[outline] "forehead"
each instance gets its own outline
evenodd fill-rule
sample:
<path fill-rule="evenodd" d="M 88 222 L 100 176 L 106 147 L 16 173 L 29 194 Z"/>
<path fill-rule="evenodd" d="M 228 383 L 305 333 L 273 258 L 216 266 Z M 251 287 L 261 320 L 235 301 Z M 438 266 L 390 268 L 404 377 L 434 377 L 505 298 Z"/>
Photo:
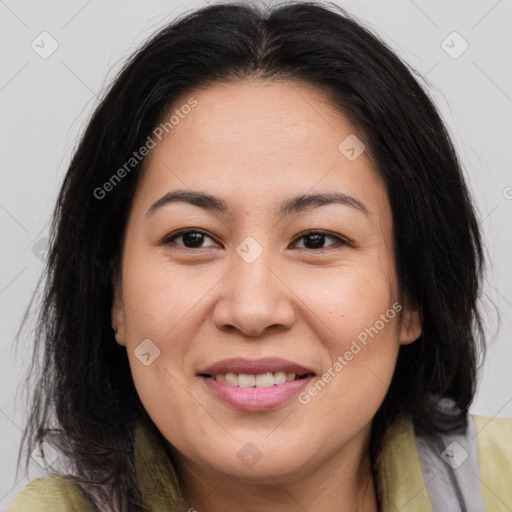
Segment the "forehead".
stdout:
<path fill-rule="evenodd" d="M 235 195 L 244 198 L 252 204 L 272 202 L 285 196 L 308 191 L 335 189 L 344 193 L 370 198 L 370 209 L 380 201 L 386 201 L 384 187 L 362 142 L 363 136 L 320 90 L 302 82 L 245 80 L 233 83 L 216 83 L 191 91 L 177 99 L 162 119 L 163 135 L 146 159 L 142 190 L 154 197 L 176 188 L 207 189 L 221 196 Z"/>
<path fill-rule="evenodd" d="M 181 118 L 167 138 L 170 146 L 185 142 L 192 135 L 196 146 L 204 153 L 221 154 L 226 151 L 265 159 L 273 158 L 278 150 L 281 154 L 281 160 L 311 156 L 312 149 L 327 150 L 337 149 L 340 138 L 356 131 L 349 122 L 319 90 L 301 82 L 244 80 L 232 83 L 215 83 L 187 94 L 176 100 L 170 109 L 170 113 L 180 110 L 191 97 L 195 98 L 197 105 Z"/>

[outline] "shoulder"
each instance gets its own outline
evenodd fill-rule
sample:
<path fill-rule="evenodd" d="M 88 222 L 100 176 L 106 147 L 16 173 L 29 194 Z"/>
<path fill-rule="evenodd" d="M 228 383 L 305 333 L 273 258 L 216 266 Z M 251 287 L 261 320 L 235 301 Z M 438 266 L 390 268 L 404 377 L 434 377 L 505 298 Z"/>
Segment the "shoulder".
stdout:
<path fill-rule="evenodd" d="M 477 437 L 482 444 L 482 446 L 490 447 L 494 447 L 498 446 L 504 450 L 504 454 L 512 455 L 512 417 L 503 417 L 501 418 L 491 417 L 475 414 L 471 414 L 475 424 L 477 435 Z"/>
<path fill-rule="evenodd" d="M 413 421 L 408 417 L 397 419 L 386 433 L 381 454 L 376 464 L 384 511 L 400 510 L 411 511 L 455 510 L 461 493 L 474 510 L 482 510 L 496 512 L 512 511 L 512 418 L 497 418 L 468 414 L 468 429 L 441 434 L 439 439 L 427 438 L 416 435 Z M 448 497 L 454 503 L 454 507 L 447 506 Z"/>
<path fill-rule="evenodd" d="M 492 467 L 505 473 L 509 479 L 509 484 L 512 488 L 512 418 L 505 417 L 501 418 L 489 417 L 475 414 L 471 414 L 474 421 L 479 455 L 481 464 L 487 462 L 492 463 Z"/>
<path fill-rule="evenodd" d="M 512 509 L 512 418 L 497 418 L 480 415 L 472 414 L 475 426 L 477 442 L 478 455 L 483 497 L 489 510 L 502 510 L 504 506 L 510 507 L 506 510 Z"/>
<path fill-rule="evenodd" d="M 6 512 L 94 512 L 96 509 L 92 503 L 88 500 L 78 485 L 63 477 L 55 475 L 36 479 L 29 483 L 21 493 L 17 497 Z"/>

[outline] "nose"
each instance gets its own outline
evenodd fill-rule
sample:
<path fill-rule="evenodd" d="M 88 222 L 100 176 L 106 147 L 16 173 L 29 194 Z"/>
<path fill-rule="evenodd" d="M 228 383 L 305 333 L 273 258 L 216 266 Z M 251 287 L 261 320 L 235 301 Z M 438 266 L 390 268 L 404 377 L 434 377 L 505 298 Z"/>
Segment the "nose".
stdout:
<path fill-rule="evenodd" d="M 248 337 L 259 337 L 271 330 L 289 329 L 293 325 L 296 316 L 293 304 L 293 294 L 288 283 L 284 281 L 271 258 L 266 257 L 266 250 L 254 261 L 250 263 L 234 253 L 234 264 L 231 270 L 222 282 L 221 297 L 216 304 L 213 316 L 213 320 L 218 329 L 230 331 L 236 330 Z"/>

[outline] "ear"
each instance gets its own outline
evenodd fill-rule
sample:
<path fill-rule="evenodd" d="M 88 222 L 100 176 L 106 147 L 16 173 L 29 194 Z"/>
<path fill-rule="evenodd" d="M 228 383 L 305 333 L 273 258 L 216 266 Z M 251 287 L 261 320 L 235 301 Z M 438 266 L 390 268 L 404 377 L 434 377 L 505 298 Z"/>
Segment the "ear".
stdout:
<path fill-rule="evenodd" d="M 422 333 L 422 324 L 421 313 L 416 303 L 407 296 L 405 296 L 403 302 L 403 310 L 401 319 L 400 334 L 400 344 L 405 345 L 412 343 L 420 337 Z"/>
<path fill-rule="evenodd" d="M 126 333 L 124 315 L 124 307 L 123 307 L 121 279 L 120 275 L 116 272 L 112 272 L 113 295 L 113 299 L 111 313 L 111 324 L 114 329 L 117 329 L 115 336 L 117 343 L 122 346 L 126 346 L 125 337 Z"/>

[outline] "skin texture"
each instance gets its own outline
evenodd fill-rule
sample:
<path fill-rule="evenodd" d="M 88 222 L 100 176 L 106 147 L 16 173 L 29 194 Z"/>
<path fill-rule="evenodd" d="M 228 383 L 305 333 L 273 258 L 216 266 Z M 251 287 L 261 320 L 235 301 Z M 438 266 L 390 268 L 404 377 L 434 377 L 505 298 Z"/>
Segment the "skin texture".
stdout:
<path fill-rule="evenodd" d="M 184 496 L 190 506 L 202 512 L 225 510 L 336 511 L 377 510 L 368 449 L 372 419 L 384 399 L 393 374 L 400 345 L 414 342 L 422 331 L 418 312 L 403 296 L 397 281 L 393 251 L 393 221 L 385 186 L 365 151 L 353 162 L 338 150 L 339 143 L 357 131 L 320 91 L 300 82 L 246 80 L 235 83 L 216 83 L 193 91 L 174 103 L 172 111 L 193 97 L 198 103 L 150 153 L 132 205 L 125 238 L 120 276 L 116 283 L 111 322 L 118 328 L 117 342 L 126 347 L 136 388 L 147 412 L 169 443 L 178 465 Z M 267 412 L 242 412 L 222 402 L 211 393 L 197 373 L 199 369 L 229 357 L 282 357 L 312 369 L 320 378 L 360 335 L 398 302 L 403 309 L 380 329 L 325 387 L 305 405 L 296 399 Z M 327 205 L 279 218 L 273 212 L 278 203 L 297 194 L 334 191 L 348 194 L 365 205 L 368 214 L 348 205 Z M 147 215 L 149 208 L 169 190 L 192 189 L 222 197 L 232 209 L 231 215 L 213 212 L 182 202 L 167 205 Z M 199 248 L 187 248 L 182 237 L 161 245 L 165 237 L 181 228 L 200 228 L 208 233 Z M 150 366 L 143 365 L 134 352 L 144 339 L 150 339 L 161 352 Z M 250 235 L 264 251 L 249 264 L 235 250 Z M 256 446 L 262 457 L 249 468 L 236 455 L 249 442 Z M 318 249 L 303 232 L 315 228 L 350 241 L 349 245 L 327 236 Z"/>

